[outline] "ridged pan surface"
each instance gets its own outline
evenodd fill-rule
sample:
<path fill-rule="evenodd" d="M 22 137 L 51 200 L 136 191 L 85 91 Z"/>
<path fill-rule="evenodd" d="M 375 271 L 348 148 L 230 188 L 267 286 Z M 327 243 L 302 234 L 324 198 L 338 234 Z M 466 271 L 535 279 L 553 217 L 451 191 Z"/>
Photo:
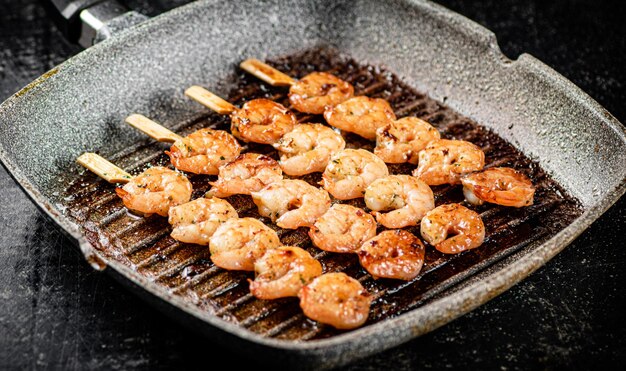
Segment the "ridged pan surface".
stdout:
<path fill-rule="evenodd" d="M 445 138 L 468 140 L 480 146 L 486 154 L 486 167 L 511 166 L 527 174 L 537 187 L 534 206 L 518 209 L 487 204 L 473 208 L 481 214 L 486 226 L 486 241 L 480 248 L 456 255 L 444 255 L 431 247 L 427 249 L 425 265 L 419 276 L 410 282 L 372 278 L 360 265 L 356 255 L 323 252 L 312 245 L 305 228 L 294 230 L 281 229 L 259 215 L 250 196 L 237 195 L 227 198 L 242 217 L 258 218 L 276 229 L 283 244 L 301 246 L 322 262 L 325 272 L 344 272 L 360 281 L 375 298 L 367 325 L 395 316 L 417 307 L 452 284 L 493 262 L 532 243 L 546 240 L 573 221 L 583 211 L 578 204 L 537 165 L 497 135 L 401 82 L 394 74 L 379 67 L 361 64 L 330 49 L 324 48 L 306 51 L 270 61 L 273 65 L 292 76 L 301 77 L 312 71 L 328 71 L 355 85 L 356 94 L 387 99 L 398 117 L 417 116 L 434 124 Z M 207 247 L 181 243 L 172 239 L 166 217 L 139 218 L 128 213 L 111 185 L 87 173 L 65 191 L 66 211 L 82 227 L 90 242 L 106 255 L 121 262 L 164 288 L 192 302 L 200 308 L 264 336 L 292 340 L 305 340 L 329 337 L 340 332 L 330 326 L 320 325 L 304 317 L 295 298 L 270 301 L 256 299 L 249 293 L 248 280 L 254 278 L 254 273 L 226 271 L 213 265 Z M 254 98 L 269 98 L 289 106 L 285 88 L 274 88 L 241 73 L 227 99 L 238 106 Z M 169 165 L 169 158 L 163 154 L 164 145 L 143 142 L 111 157 L 123 162 L 134 161 L 132 168 L 135 173 L 153 165 Z M 176 125 L 178 133 L 189 133 L 204 126 L 229 131 L 230 117 L 208 114 L 200 119 Z M 437 205 L 463 201 L 461 186 L 433 186 Z M 215 177 L 193 175 L 194 197 L 202 197 Z M 344 134 L 348 148 L 362 148 L 372 150 L 374 143 L 350 134 Z M 267 154 L 277 159 L 277 154 L 271 146 L 248 144 L 246 151 Z M 407 164 L 389 165 L 392 174 L 409 174 L 416 166 Z M 324 122 L 323 117 L 298 114 L 299 122 Z M 315 173 L 301 178 L 317 186 L 322 173 Z M 365 209 L 363 198 L 348 202 Z M 419 236 L 419 226 L 408 230 Z"/>
<path fill-rule="evenodd" d="M 505 291 L 551 259 L 612 205 L 626 191 L 626 136 L 622 125 L 584 92 L 532 56 L 524 54 L 512 61 L 501 54 L 494 34 L 462 16 L 424 0 L 294 0 L 232 1 L 201 0 L 159 16 L 97 45 L 56 67 L 0 105 L 0 160 L 26 193 L 78 244 L 90 264 L 105 270 L 168 314 L 224 344 L 258 357 L 308 368 L 335 366 L 392 347 L 443 325 Z M 184 135 L 200 127 L 228 128 L 228 118 L 206 113 L 206 109 L 184 97 L 183 90 L 190 85 L 200 84 L 237 104 L 258 95 L 285 101 L 285 90 L 270 88 L 235 69 L 238 62 L 251 57 L 272 60 L 279 68 L 296 77 L 315 69 L 332 71 L 356 84 L 357 93 L 388 98 L 399 116 L 414 115 L 431 121 L 446 137 L 471 140 L 486 149 L 489 165 L 510 165 L 525 170 L 539 187 L 534 207 L 518 210 L 489 206 L 477 208 L 487 223 L 488 240 L 480 249 L 452 257 L 440 256 L 429 246 L 426 265 L 417 280 L 407 283 L 371 279 L 351 256 L 324 255 L 309 245 L 302 231 L 281 232 L 282 242 L 302 245 L 322 260 L 326 270 L 342 270 L 360 280 L 376 298 L 368 324 L 360 329 L 340 333 L 304 319 L 295 300 L 260 302 L 249 296 L 246 280 L 250 274 L 224 272 L 212 266 L 206 248 L 175 243 L 163 218 L 140 219 L 128 215 L 113 192 L 113 186 L 81 173 L 74 159 L 83 152 L 95 150 L 135 174 L 149 164 L 166 163 L 163 145 L 154 143 L 124 123 L 124 118 L 133 112 L 143 114 Z M 435 187 L 438 204 L 463 199 L 458 188 Z M 242 215 L 255 215 L 255 209 L 246 197 L 231 198 Z M 202 194 L 207 178 L 193 177 L 197 197 Z M 347 136 L 350 145 L 371 148 L 372 144 Z M 350 58 L 345 59 L 325 49 L 310 49 L 330 45 Z M 409 172 L 409 167 L 393 166 L 393 172 Z"/>

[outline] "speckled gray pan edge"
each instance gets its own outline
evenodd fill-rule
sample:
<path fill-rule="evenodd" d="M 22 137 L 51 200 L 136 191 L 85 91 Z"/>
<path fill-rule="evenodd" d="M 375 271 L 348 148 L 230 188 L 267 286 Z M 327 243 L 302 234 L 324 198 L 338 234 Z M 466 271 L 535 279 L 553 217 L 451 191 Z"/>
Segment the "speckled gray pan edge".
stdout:
<path fill-rule="evenodd" d="M 531 56 L 523 55 L 516 61 L 508 60 L 500 53 L 493 33 L 437 5 L 421 1 L 251 1 L 229 2 L 205 1 L 194 3 L 146 22 L 71 59 L 5 102 L 0 108 L 0 159 L 33 200 L 77 241 L 87 258 L 96 266 L 108 265 L 114 275 L 194 326 L 210 336 L 223 336 L 227 343 L 282 360 L 306 360 L 309 367 L 337 365 L 389 348 L 433 329 L 478 306 L 518 282 L 558 253 L 625 192 L 626 138 L 623 127 L 613 117 L 578 88 Z M 227 92 L 229 86 L 217 84 L 234 71 L 234 66 L 244 58 L 276 56 L 320 44 L 330 44 L 361 61 L 386 65 L 409 83 L 492 129 L 540 162 L 569 192 L 580 199 L 586 210 L 574 223 L 547 242 L 531 246 L 467 280 L 426 305 L 398 317 L 325 340 L 297 343 L 264 338 L 213 316 L 157 287 L 121 264 L 101 258 L 56 205 L 67 179 L 76 176 L 75 156 L 86 150 L 99 150 L 106 156 L 144 138 L 123 124 L 123 118 L 132 111 L 146 114 L 169 126 L 200 114 L 203 109 L 183 97 L 184 87 L 199 83 L 219 93 Z"/>

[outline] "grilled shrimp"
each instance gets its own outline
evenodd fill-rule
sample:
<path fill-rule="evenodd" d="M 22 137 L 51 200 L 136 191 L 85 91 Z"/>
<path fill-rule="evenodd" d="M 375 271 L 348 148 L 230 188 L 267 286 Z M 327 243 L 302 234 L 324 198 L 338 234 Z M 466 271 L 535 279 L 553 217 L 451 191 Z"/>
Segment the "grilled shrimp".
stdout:
<path fill-rule="evenodd" d="M 458 184 L 462 175 L 466 173 L 482 170 L 484 166 L 484 153 L 478 146 L 466 141 L 439 139 L 428 144 L 426 148 L 419 152 L 419 165 L 412 174 L 419 178 L 429 185 L 452 184 Z"/>
<path fill-rule="evenodd" d="M 371 209 L 376 218 L 379 223 L 388 228 L 401 228 L 416 225 L 426 213 L 434 208 L 434 196 L 430 187 L 420 180 L 414 177 L 407 175 L 392 175 L 379 179 L 373 182 L 366 188 L 364 197 L 367 207 Z M 389 211 L 384 214 L 378 211 Z"/>
<path fill-rule="evenodd" d="M 352 97 L 354 93 L 354 89 L 351 84 L 331 74 L 323 72 L 314 72 L 295 82 L 291 87 L 289 93 L 289 99 L 291 104 L 296 110 L 307 113 L 316 114 L 322 114 L 326 107 L 332 107 Z"/>
<path fill-rule="evenodd" d="M 356 280 L 343 273 L 326 273 L 316 278 L 309 284 L 301 289 L 298 295 L 300 299 L 300 306 L 306 316 L 312 319 L 332 326 L 339 329 L 351 329 L 361 326 L 367 320 L 371 303 L 371 298 L 363 286 Z"/>
<path fill-rule="evenodd" d="M 301 227 L 308 227 L 313 225 L 317 219 L 329 209 L 331 201 L 327 192 L 317 188 L 301 180 L 293 180 L 283 179 L 275 182 L 257 192 L 250 192 L 254 202 L 258 207 L 259 213 L 263 216 L 270 217 L 272 221 L 281 228 L 294 229 Z"/>
<path fill-rule="evenodd" d="M 285 297 L 296 296 L 302 287 L 309 283 L 316 277 L 322 275 L 322 267 L 319 261 L 315 259 L 306 251 L 298 247 L 292 246 L 280 246 L 275 249 L 269 250 L 259 259 L 255 262 L 254 267 L 256 275 L 254 281 L 250 281 L 250 291 L 257 298 L 269 300 Z"/>
<path fill-rule="evenodd" d="M 240 108 L 234 111 L 231 115 L 231 131 L 234 136 L 246 142 L 252 142 L 266 144 L 273 144 L 285 134 L 293 129 L 297 122 L 294 114 L 286 108 L 280 104 L 267 99 L 254 99 L 246 103 Z"/>
<path fill-rule="evenodd" d="M 331 159 L 323 174 L 321 183 L 325 189 L 337 199 L 344 200 L 359 198 L 363 196 L 366 187 L 376 179 L 387 176 L 389 173 L 387 166 L 380 158 L 368 151 L 361 149 L 346 149 L 334 155 Z"/>
<path fill-rule="evenodd" d="M 169 208 L 169 222 L 172 226 L 173 230 L 171 234 L 172 238 L 182 242 L 203 245 L 208 245 L 211 237 L 220 224 L 231 218 L 238 218 L 237 211 L 226 201 L 215 197 L 213 198 L 199 198 L 181 205 L 176 206 Z"/>
<path fill-rule="evenodd" d="M 484 242 L 485 228 L 483 222 L 479 214 L 459 204 L 446 204 L 437 207 L 426 214 L 422 220 L 420 230 L 422 237 L 439 251 L 446 254 L 454 254 L 480 246 Z M 454 234 L 453 237 L 448 238 L 448 234 Z"/>
<path fill-rule="evenodd" d="M 300 124 L 295 126 L 293 130 L 285 135 L 273 145 L 281 154 L 280 164 L 282 169 L 286 174 L 294 176 L 299 176 L 315 172 L 320 172 L 325 169 L 331 156 L 345 148 L 345 142 L 341 135 L 336 132 L 332 129 L 322 124 Z"/>
<path fill-rule="evenodd" d="M 427 122 L 416 117 L 405 117 L 379 128 L 376 132 L 376 146 L 373 152 L 387 163 L 401 163 L 408 162 L 414 164 L 418 164 L 418 152 L 425 148 L 428 143 L 434 140 L 440 139 L 440 133 L 432 126 Z"/>
<path fill-rule="evenodd" d="M 310 229 L 309 235 L 313 243 L 322 250 L 340 253 L 354 253 L 367 240 L 376 235 L 376 223 L 373 217 L 361 209 L 350 205 L 342 204 L 334 204 L 326 213 L 320 217 Z"/>
<path fill-rule="evenodd" d="M 394 230 L 387 230 L 382 232 L 373 238 L 365 242 L 357 253 L 361 264 L 374 278 L 388 278 L 406 280 L 408 281 L 416 277 L 420 272 L 424 262 L 425 252 L 425 248 L 422 242 L 414 235 L 406 231 L 399 229 Z"/>
<path fill-rule="evenodd" d="M 116 188 L 116 192 L 128 209 L 134 212 L 148 216 L 156 214 L 167 217 L 170 207 L 185 203 L 190 200 L 192 191 L 192 186 L 188 179 L 182 174 L 164 167 L 151 167 L 139 175 L 133 178 L 121 188 Z"/>
<path fill-rule="evenodd" d="M 390 105 L 386 100 L 378 98 L 371 98 L 364 96 L 358 96 L 349 99 L 333 107 L 328 107 L 324 113 L 324 117 L 330 125 L 345 131 L 352 132 L 370 140 L 375 139 L 377 129 L 388 124 L 397 119 Z"/>
<path fill-rule="evenodd" d="M 209 246 L 211 254 L 211 259 L 216 266 L 230 270 L 238 270 L 253 271 L 255 261 L 264 255 L 266 251 L 281 246 L 280 239 L 274 231 L 259 220 L 252 218 L 231 218 L 220 225 L 216 230 L 210 240 Z"/>
<path fill-rule="evenodd" d="M 173 166 L 180 170 L 197 174 L 201 174 L 216 175 L 220 166 L 235 159 L 240 153 L 242 147 L 233 136 L 225 131 L 205 128 L 197 131 L 177 141 L 171 146 L 170 150 L 166 152 L 169 156 Z"/>
<path fill-rule="evenodd" d="M 464 194 L 468 202 L 479 205 L 488 202 L 506 206 L 517 207 L 522 207 L 532 205 L 535 189 L 530 179 L 525 175 L 511 168 L 498 167 L 487 169 L 481 172 L 466 175 L 461 180 L 463 187 Z"/>
<path fill-rule="evenodd" d="M 209 193 L 217 197 L 227 197 L 236 194 L 250 194 L 250 192 L 255 192 L 276 181 L 283 179 L 282 171 L 277 161 L 267 156 L 254 153 L 246 153 L 237 157 L 235 160 L 220 167 L 218 178 L 215 182 L 210 182 L 212 187 Z"/>

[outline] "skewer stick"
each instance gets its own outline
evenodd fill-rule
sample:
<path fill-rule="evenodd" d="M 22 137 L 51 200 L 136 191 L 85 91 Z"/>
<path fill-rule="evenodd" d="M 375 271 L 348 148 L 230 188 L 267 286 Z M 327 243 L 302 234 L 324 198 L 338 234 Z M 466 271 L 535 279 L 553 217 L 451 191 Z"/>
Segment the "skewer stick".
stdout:
<path fill-rule="evenodd" d="M 240 68 L 273 86 L 290 86 L 295 84 L 296 80 L 280 71 L 256 59 L 248 59 L 240 63 Z"/>
<path fill-rule="evenodd" d="M 212 110 L 219 114 L 229 114 L 238 109 L 235 106 L 223 99 L 207 90 L 199 86 L 194 85 L 189 88 L 185 91 L 185 95 L 190 98 Z"/>
<path fill-rule="evenodd" d="M 132 114 L 125 119 L 125 122 L 156 140 L 160 142 L 167 142 L 172 143 L 178 140 L 182 139 L 182 137 L 157 123 L 142 115 L 138 114 Z"/>
<path fill-rule="evenodd" d="M 77 162 L 97 175 L 110 183 L 127 183 L 134 177 L 102 157 L 94 153 L 84 153 L 77 158 Z"/>

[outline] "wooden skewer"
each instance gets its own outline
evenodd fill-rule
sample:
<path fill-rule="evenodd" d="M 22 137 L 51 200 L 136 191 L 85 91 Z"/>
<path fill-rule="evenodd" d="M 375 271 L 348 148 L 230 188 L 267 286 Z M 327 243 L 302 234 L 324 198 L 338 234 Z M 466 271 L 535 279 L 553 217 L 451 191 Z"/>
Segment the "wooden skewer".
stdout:
<path fill-rule="evenodd" d="M 110 183 L 127 183 L 134 177 L 102 157 L 94 153 L 84 153 L 77 158 L 77 162 L 97 175 Z"/>
<path fill-rule="evenodd" d="M 126 118 L 125 122 L 156 140 L 160 142 L 165 142 L 172 143 L 178 140 L 182 139 L 182 137 L 157 123 L 142 115 L 138 114 L 132 114 Z"/>
<path fill-rule="evenodd" d="M 295 84 L 296 80 L 280 71 L 256 59 L 248 59 L 240 63 L 240 68 L 266 82 L 274 86 L 290 86 Z"/>
<path fill-rule="evenodd" d="M 194 85 L 189 88 L 185 90 L 185 95 L 219 114 L 229 114 L 237 110 L 235 106 L 223 99 L 207 90 L 199 86 Z"/>

